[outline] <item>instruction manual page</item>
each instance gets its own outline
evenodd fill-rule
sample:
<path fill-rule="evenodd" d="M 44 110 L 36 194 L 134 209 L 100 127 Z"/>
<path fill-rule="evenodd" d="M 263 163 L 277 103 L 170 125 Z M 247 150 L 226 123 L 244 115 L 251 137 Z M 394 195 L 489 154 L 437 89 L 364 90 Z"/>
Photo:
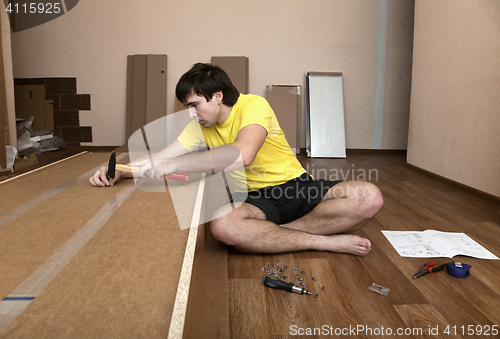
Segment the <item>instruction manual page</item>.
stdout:
<path fill-rule="evenodd" d="M 402 257 L 414 257 L 418 258 L 435 257 L 444 257 L 451 258 L 457 255 L 461 255 L 484 259 L 500 259 L 464 233 L 442 232 L 433 230 L 417 231 L 386 231 L 382 230 L 383 234 Z"/>

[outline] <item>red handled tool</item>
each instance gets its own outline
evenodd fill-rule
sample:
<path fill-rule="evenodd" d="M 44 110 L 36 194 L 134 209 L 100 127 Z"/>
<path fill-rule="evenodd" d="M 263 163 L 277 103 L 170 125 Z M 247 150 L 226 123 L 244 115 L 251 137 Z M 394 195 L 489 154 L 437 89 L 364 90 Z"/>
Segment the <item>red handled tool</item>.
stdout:
<path fill-rule="evenodd" d="M 446 264 L 443 264 L 436 267 L 432 267 L 436 264 L 434 261 L 432 261 L 427 263 L 414 275 L 413 279 L 423 276 L 429 273 L 437 272 L 442 270 L 445 268 Z"/>

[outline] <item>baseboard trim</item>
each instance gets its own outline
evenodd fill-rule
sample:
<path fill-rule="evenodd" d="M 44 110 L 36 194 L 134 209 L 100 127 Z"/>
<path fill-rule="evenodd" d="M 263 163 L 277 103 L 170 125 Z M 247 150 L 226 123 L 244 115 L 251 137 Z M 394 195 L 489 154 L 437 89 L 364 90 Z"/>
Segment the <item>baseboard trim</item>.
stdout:
<path fill-rule="evenodd" d="M 353 154 L 406 154 L 408 150 L 404 149 L 346 149 L 346 155 Z M 300 154 L 306 154 L 306 148 L 300 148 Z"/>
<path fill-rule="evenodd" d="M 407 150 L 405 149 L 346 149 L 346 153 L 347 155 L 352 154 L 372 154 L 376 155 L 387 154 L 395 154 L 393 155 L 407 154 Z"/>
<path fill-rule="evenodd" d="M 448 178 L 442 176 L 408 163 L 405 163 L 406 167 L 410 168 L 410 169 L 425 175 L 448 185 L 454 188 L 458 189 L 483 200 L 496 205 L 500 207 L 500 197 L 495 196 L 467 185 L 458 182 Z"/>

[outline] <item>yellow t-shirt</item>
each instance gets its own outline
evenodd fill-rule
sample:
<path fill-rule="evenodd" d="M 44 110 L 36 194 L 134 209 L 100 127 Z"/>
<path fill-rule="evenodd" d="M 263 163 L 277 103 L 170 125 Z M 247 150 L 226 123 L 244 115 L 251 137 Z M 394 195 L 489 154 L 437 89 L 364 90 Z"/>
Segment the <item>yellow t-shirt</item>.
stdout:
<path fill-rule="evenodd" d="M 193 120 L 184 130 L 177 140 L 189 151 L 193 151 L 204 143 L 211 149 L 219 146 L 233 143 L 239 131 L 246 126 L 256 124 L 266 128 L 267 136 L 263 145 L 250 165 L 245 167 L 247 191 L 253 191 L 264 187 L 279 185 L 297 177 L 306 172 L 294 154 L 289 145 L 273 111 L 266 99 L 259 96 L 241 94 L 232 109 L 230 115 L 223 124 L 216 124 L 206 129 Z M 232 177 L 236 180 L 236 191 L 245 191 L 241 180 L 235 172 L 231 172 Z"/>

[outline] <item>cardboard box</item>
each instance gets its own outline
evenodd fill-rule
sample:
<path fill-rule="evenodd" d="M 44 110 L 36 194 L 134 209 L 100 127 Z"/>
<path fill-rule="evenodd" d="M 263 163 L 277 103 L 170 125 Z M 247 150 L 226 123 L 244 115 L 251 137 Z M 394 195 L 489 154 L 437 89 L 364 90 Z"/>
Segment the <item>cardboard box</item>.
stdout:
<path fill-rule="evenodd" d="M 126 116 L 126 140 L 133 133 L 147 124 L 166 115 L 166 90 L 167 68 L 167 55 L 149 55 L 129 55 L 127 59 L 127 93 Z"/>
<path fill-rule="evenodd" d="M 54 131 L 53 106 L 53 100 L 45 100 L 45 85 L 36 84 L 38 85 L 15 85 L 15 100 L 16 118 L 25 119 L 29 119 L 32 115 L 34 118 L 32 127 L 35 131 L 44 130 Z"/>
<path fill-rule="evenodd" d="M 23 119 L 29 119 L 32 115 L 34 118 L 32 127 L 35 131 L 46 130 L 54 131 L 53 104 L 53 100 L 29 100 L 31 101 L 26 101 L 16 104 L 16 117 Z"/>
<path fill-rule="evenodd" d="M 300 146 L 299 139 L 300 133 L 301 99 L 301 85 L 268 85 L 266 92 L 266 98 L 275 113 L 281 128 L 284 132 L 288 142 L 295 154 L 300 154 Z"/>
<path fill-rule="evenodd" d="M 238 90 L 239 92 L 244 94 L 248 94 L 249 88 L 249 58 L 244 56 L 213 56 L 211 60 L 212 65 L 219 66 L 227 73 L 231 80 L 233 84 Z"/>
<path fill-rule="evenodd" d="M 2 177 L 6 177 L 11 173 L 11 169 L 9 168 L 3 168 L 1 165 L 0 168 L 0 178 Z"/>
<path fill-rule="evenodd" d="M 37 84 L 33 85 L 14 85 L 15 96 L 16 106 L 18 101 L 41 100 L 45 100 L 45 85 L 41 84 Z"/>
<path fill-rule="evenodd" d="M 186 105 L 185 107 L 176 97 L 175 102 L 175 107 L 174 112 L 177 112 L 182 111 L 187 109 Z"/>
<path fill-rule="evenodd" d="M 34 166 L 38 164 L 38 160 L 35 154 L 30 154 L 23 157 L 16 158 L 14 165 L 14 172 L 18 171 Z"/>

